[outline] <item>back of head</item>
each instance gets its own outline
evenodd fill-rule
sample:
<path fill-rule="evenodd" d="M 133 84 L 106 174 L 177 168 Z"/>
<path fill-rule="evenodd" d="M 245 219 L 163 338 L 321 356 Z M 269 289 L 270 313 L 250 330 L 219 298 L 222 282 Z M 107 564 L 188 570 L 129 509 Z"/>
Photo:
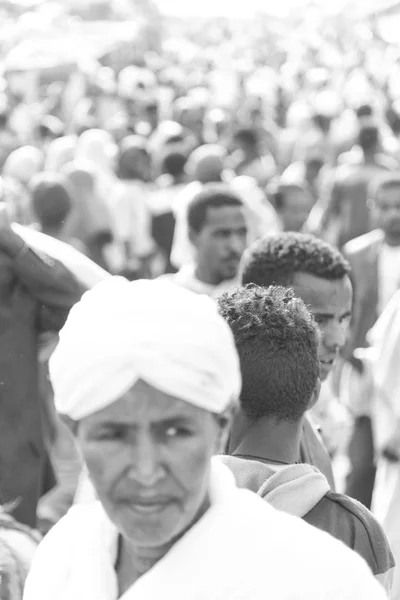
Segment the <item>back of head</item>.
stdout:
<path fill-rule="evenodd" d="M 83 160 L 93 162 L 99 169 L 111 169 L 115 159 L 117 148 L 112 136 L 109 132 L 99 129 L 90 129 L 81 134 L 78 140 L 75 155 L 77 160 Z"/>
<path fill-rule="evenodd" d="M 184 175 L 187 159 L 184 153 L 176 151 L 170 151 L 166 153 L 164 157 L 163 157 L 161 170 L 163 174 L 168 174 L 175 178 L 179 177 Z"/>
<path fill-rule="evenodd" d="M 144 172 L 147 168 L 146 162 L 149 164 L 150 157 L 147 149 L 146 140 L 140 136 L 132 135 L 122 140 L 118 157 L 117 172 L 120 179 L 127 180 L 141 179 L 148 176 Z"/>
<path fill-rule="evenodd" d="M 374 114 L 374 110 L 371 104 L 365 103 L 359 106 L 356 110 L 356 115 L 358 119 L 361 119 L 367 117 L 372 117 Z"/>
<path fill-rule="evenodd" d="M 68 187 L 67 181 L 61 176 L 50 173 L 43 173 L 34 178 L 31 183 L 31 202 L 33 211 L 44 230 L 49 229 L 60 228 L 64 226 L 72 207 L 71 196 Z"/>
<path fill-rule="evenodd" d="M 244 147 L 255 149 L 258 145 L 258 136 L 255 130 L 250 128 L 243 128 L 236 131 L 234 135 L 234 141 Z"/>
<path fill-rule="evenodd" d="M 58 172 L 66 165 L 74 160 L 77 138 L 71 135 L 58 138 L 51 142 L 48 148 L 45 166 L 45 170 L 48 171 Z"/>
<path fill-rule="evenodd" d="M 23 146 L 12 152 L 8 157 L 3 168 L 3 174 L 23 183 L 29 183 L 32 177 L 38 173 L 42 166 L 43 160 L 43 154 L 38 148 L 31 146 Z"/>
<path fill-rule="evenodd" d="M 225 184 L 209 184 L 202 189 L 191 201 L 188 208 L 187 219 L 189 228 L 194 232 L 199 233 L 205 224 L 207 219 L 207 212 L 209 208 L 217 208 L 227 206 L 243 207 L 243 204 L 239 196 L 235 193 Z"/>
<path fill-rule="evenodd" d="M 363 152 L 369 152 L 374 151 L 377 149 L 379 142 L 379 132 L 378 128 L 374 125 L 366 125 L 361 127 L 358 134 L 358 145 L 362 148 Z"/>
<path fill-rule="evenodd" d="M 243 257 L 241 277 L 242 284 L 253 283 L 260 286 L 267 287 L 273 285 L 289 287 L 293 284 L 294 275 L 299 272 L 306 273 L 325 279 L 332 280 L 341 279 L 350 272 L 350 268 L 347 262 L 339 251 L 329 244 L 312 235 L 290 232 L 263 237 L 250 246 Z"/>
<path fill-rule="evenodd" d="M 281 421 L 298 422 L 308 408 L 319 377 L 318 341 L 318 327 L 302 300 L 296 298 L 293 291 L 279 287 L 264 288 L 257 286 L 249 285 L 223 295 L 218 302 L 220 313 L 231 327 L 240 359 L 242 379 L 241 407 L 248 420 L 255 422 L 263 418 Z"/>
<path fill-rule="evenodd" d="M 80 162 L 71 162 L 62 169 L 62 173 L 73 186 L 74 188 L 74 196 L 81 197 L 88 193 L 92 194 L 94 191 L 96 183 L 96 175 L 91 169 L 90 163 Z"/>
<path fill-rule="evenodd" d="M 224 167 L 224 163 L 226 156 L 226 150 L 223 146 L 211 144 L 206 144 L 193 151 L 188 160 L 187 166 L 187 170 L 192 179 L 203 183 L 220 182 Z"/>

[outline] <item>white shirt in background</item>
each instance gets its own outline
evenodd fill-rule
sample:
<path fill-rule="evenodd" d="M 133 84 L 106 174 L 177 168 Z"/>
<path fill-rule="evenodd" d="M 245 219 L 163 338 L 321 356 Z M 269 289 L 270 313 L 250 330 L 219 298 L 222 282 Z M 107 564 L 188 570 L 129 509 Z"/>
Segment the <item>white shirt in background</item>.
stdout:
<path fill-rule="evenodd" d="M 384 243 L 381 248 L 378 260 L 378 288 L 379 292 L 378 313 L 381 314 L 391 298 L 400 287 L 400 246 L 390 246 Z"/>
<path fill-rule="evenodd" d="M 148 204 L 148 197 L 149 191 L 146 183 L 139 181 L 120 181 L 116 185 L 107 203 L 113 217 L 113 229 L 115 240 L 106 257 L 111 261 L 112 271 L 117 272 L 126 268 L 138 268 L 140 259 L 149 255 L 154 247 L 154 242 L 151 236 L 151 216 Z M 130 257 L 126 256 L 126 244 L 130 245 Z"/>

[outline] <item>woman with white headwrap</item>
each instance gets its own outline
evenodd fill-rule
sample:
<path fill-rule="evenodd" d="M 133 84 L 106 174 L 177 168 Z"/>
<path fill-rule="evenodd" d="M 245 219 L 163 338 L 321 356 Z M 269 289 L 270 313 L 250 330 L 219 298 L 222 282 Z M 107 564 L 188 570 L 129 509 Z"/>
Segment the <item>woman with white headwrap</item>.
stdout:
<path fill-rule="evenodd" d="M 58 411 L 68 417 L 100 503 L 76 506 L 52 529 L 38 549 L 25 589 L 24 600 L 153 600 L 161 598 L 177 600 L 295 600 L 384 599 L 384 593 L 360 557 L 329 536 L 284 513 L 277 512 L 256 495 L 237 488 L 229 471 L 211 459 L 224 441 L 240 391 L 239 362 L 231 332 L 210 299 L 162 281 L 138 281 L 130 283 L 121 278 L 113 278 L 89 291 L 71 312 L 51 362 L 51 374 Z"/>

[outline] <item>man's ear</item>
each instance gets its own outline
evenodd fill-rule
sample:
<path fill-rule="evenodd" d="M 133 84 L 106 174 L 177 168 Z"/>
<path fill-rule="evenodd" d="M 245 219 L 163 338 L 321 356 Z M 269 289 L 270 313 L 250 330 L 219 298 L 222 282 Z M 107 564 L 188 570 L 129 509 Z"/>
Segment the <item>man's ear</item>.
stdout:
<path fill-rule="evenodd" d="M 308 410 L 314 407 L 318 401 L 320 395 L 321 387 L 321 383 L 320 379 L 318 379 L 315 387 L 309 402 Z"/>
<path fill-rule="evenodd" d="M 232 402 L 222 414 L 216 415 L 216 417 L 219 427 L 219 434 L 217 439 L 217 443 L 216 454 L 225 453 L 225 451 L 228 440 L 232 427 L 233 421 L 239 409 L 238 403 Z"/>

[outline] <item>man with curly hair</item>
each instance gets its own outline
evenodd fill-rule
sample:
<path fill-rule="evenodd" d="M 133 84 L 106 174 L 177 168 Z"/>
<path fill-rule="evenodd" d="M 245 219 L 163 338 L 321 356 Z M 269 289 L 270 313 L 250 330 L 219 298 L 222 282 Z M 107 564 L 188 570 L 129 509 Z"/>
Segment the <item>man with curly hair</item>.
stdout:
<path fill-rule="evenodd" d="M 306 412 L 318 399 L 320 388 L 319 373 L 320 369 L 318 348 L 320 336 L 316 322 L 301 299 L 297 298 L 292 290 L 274 286 L 266 288 L 248 284 L 219 298 L 219 311 L 231 328 L 239 355 L 242 377 L 241 406 L 245 424 L 241 441 L 231 456 L 224 456 L 219 459 L 231 469 L 239 486 L 255 492 L 275 507 L 300 517 L 309 523 L 329 533 L 363 556 L 377 578 L 390 592 L 394 562 L 387 539 L 377 520 L 365 507 L 348 497 L 331 491 L 327 480 L 314 466 L 297 464 L 304 416 Z"/>
<path fill-rule="evenodd" d="M 341 349 L 345 344 L 351 315 L 352 301 L 352 288 L 349 276 L 350 266 L 337 249 L 313 236 L 299 233 L 288 232 L 275 235 L 267 236 L 253 244 L 246 252 L 243 260 L 241 279 L 242 284 L 252 283 L 264 287 L 275 285 L 293 288 L 297 296 L 301 298 L 313 314 L 321 332 L 319 347 L 319 360 L 320 378 L 323 382 L 328 376 Z M 316 466 L 328 479 L 333 489 L 335 487 L 330 458 L 319 435 L 309 417 L 304 418 L 300 457 L 302 461 Z M 241 419 L 239 415 L 233 428 L 228 449 L 231 453 L 240 442 L 241 432 Z"/>

